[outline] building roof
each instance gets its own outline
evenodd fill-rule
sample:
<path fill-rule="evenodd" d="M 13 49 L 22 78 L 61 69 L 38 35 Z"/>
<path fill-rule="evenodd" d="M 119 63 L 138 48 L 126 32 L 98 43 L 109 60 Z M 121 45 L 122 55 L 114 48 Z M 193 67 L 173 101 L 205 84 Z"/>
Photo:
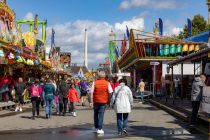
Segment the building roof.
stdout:
<path fill-rule="evenodd" d="M 210 48 L 206 48 L 204 49 L 203 49 L 199 51 L 188 55 L 180 58 L 180 59 L 175 60 L 168 63 L 169 66 L 171 67 L 175 65 L 190 61 L 190 62 L 194 60 L 204 58 L 202 57 L 207 57 L 210 51 Z"/>
<path fill-rule="evenodd" d="M 205 32 L 204 32 L 191 37 L 184 39 L 184 41 L 188 41 L 199 42 L 208 42 L 209 36 L 209 34 L 210 30 Z"/>
<path fill-rule="evenodd" d="M 84 74 L 88 72 L 88 70 L 86 66 L 71 66 L 71 73 L 75 74 L 79 74 L 78 73 L 80 69 L 81 68 Z"/>

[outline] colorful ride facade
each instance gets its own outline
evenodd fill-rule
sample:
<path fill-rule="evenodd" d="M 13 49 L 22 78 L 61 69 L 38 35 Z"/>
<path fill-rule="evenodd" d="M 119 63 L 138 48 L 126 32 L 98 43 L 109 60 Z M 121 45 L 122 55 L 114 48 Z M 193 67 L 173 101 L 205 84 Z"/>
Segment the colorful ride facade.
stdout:
<path fill-rule="evenodd" d="M 172 61 L 189 54 L 199 51 L 200 47 L 204 42 L 181 41 L 173 38 L 159 35 L 155 33 L 151 33 L 138 30 L 134 29 L 130 29 L 130 36 L 128 42 L 129 46 L 125 53 L 119 57 L 117 61 L 119 68 L 122 72 L 130 72 L 132 76 L 131 77 L 131 85 L 135 90 L 141 78 L 148 83 L 147 90 L 150 90 L 155 83 L 155 87 L 156 93 L 160 91 L 161 84 L 161 80 L 163 77 L 171 80 L 170 73 L 167 69 L 168 65 L 168 62 Z M 190 71 L 189 74 L 193 74 Z M 156 65 L 154 68 L 154 63 Z"/>

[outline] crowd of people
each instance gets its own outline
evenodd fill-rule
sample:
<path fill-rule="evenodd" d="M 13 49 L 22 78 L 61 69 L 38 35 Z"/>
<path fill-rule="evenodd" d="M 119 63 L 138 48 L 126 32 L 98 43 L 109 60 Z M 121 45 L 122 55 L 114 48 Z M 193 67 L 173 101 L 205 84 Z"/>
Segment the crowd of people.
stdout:
<path fill-rule="evenodd" d="M 90 107 L 92 107 L 94 111 L 94 124 L 96 133 L 100 134 L 104 134 L 103 127 L 104 114 L 107 107 L 113 108 L 116 114 L 116 122 L 118 130 L 118 135 L 120 136 L 129 132 L 127 131 L 128 125 L 128 117 L 132 107 L 133 103 L 133 95 L 130 88 L 127 86 L 127 82 L 124 78 L 113 79 L 109 79 L 109 82 L 105 77 L 105 73 L 101 71 L 98 73 L 98 77 L 95 81 L 91 81 L 85 78 L 81 80 L 78 78 L 69 78 L 68 75 L 64 75 L 62 79 L 56 80 L 58 79 L 49 78 L 49 76 L 34 79 L 30 84 L 24 81 L 22 77 L 19 77 L 17 81 L 13 85 L 10 89 L 11 91 L 11 96 L 12 100 L 16 102 L 16 106 L 15 111 L 23 111 L 22 107 L 24 103 L 24 96 L 29 92 L 32 106 L 32 119 L 39 118 L 40 116 L 40 105 L 45 109 L 46 119 L 50 119 L 52 116 L 52 111 L 53 105 L 55 108 L 55 114 L 63 116 L 68 112 L 75 117 L 77 116 L 76 111 L 76 104 L 80 102 L 83 107 L 88 99 Z M 205 85 L 205 81 L 206 79 L 204 75 L 200 75 L 199 77 L 195 77 L 192 87 L 191 95 L 192 103 L 192 114 L 190 123 L 194 125 L 196 123 L 196 119 L 201 100 L 202 100 L 202 89 Z M 141 78 L 138 88 L 140 95 L 140 103 L 144 103 L 144 98 L 145 82 Z M 177 77 L 174 81 L 176 90 L 175 94 L 178 94 L 178 84 L 179 80 Z"/>
<path fill-rule="evenodd" d="M 131 107 L 133 103 L 133 98 L 132 93 L 130 89 L 127 85 L 126 79 L 117 79 L 117 78 L 106 80 L 104 72 L 98 72 L 98 78 L 94 81 L 85 78 L 81 79 L 77 78 L 69 78 L 68 75 L 63 75 L 62 79 L 49 78 L 49 75 L 43 76 L 40 78 L 33 78 L 30 82 L 22 77 L 18 77 L 13 83 L 10 81 L 3 79 L 3 82 L 8 84 L 9 90 L 5 92 L 9 98 L 4 100 L 6 101 L 10 100 L 16 102 L 15 112 L 23 112 L 24 97 L 27 95 L 31 101 L 32 107 L 32 115 L 31 119 L 34 120 L 40 117 L 40 108 L 43 107 L 46 115 L 45 118 L 50 119 L 54 114 L 64 116 L 69 112 L 72 116 L 76 117 L 76 104 L 80 102 L 82 106 L 86 106 L 88 100 L 89 104 L 88 105 L 93 108 L 94 112 L 94 124 L 96 131 L 99 135 L 104 133 L 103 128 L 103 124 L 104 114 L 107 107 L 111 107 L 115 110 L 116 114 L 117 124 L 119 135 L 127 134 L 128 120 L 128 115 L 131 111 Z M 54 111 L 56 112 L 53 112 L 53 107 L 55 108 Z"/>

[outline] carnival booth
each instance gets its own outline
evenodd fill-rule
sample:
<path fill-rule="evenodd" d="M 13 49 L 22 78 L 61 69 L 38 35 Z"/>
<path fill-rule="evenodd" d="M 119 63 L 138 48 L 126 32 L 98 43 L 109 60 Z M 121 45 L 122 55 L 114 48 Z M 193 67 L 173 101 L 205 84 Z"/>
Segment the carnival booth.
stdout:
<path fill-rule="evenodd" d="M 23 77 L 26 82 L 30 84 L 31 78 L 39 77 L 52 67 L 50 62 L 45 60 L 45 50 L 44 48 L 46 40 L 45 35 L 46 22 L 43 23 L 44 34 L 42 35 L 44 40 L 40 40 L 36 38 L 37 34 L 38 21 L 36 16 L 33 21 L 34 29 L 31 23 L 30 26 L 30 32 L 24 33 L 21 32 L 20 23 L 16 27 L 15 20 L 15 14 L 9 7 L 6 3 L 0 1 L 0 101 L 7 101 L 12 98 L 10 96 L 10 91 L 16 80 L 19 76 Z"/>
<path fill-rule="evenodd" d="M 168 61 L 173 61 L 180 57 L 190 54 L 194 53 L 200 50 L 200 45 L 204 44 L 203 42 L 199 42 L 183 40 L 179 40 L 171 37 L 159 35 L 155 33 L 147 32 L 135 29 L 131 29 L 129 33 L 129 40 L 113 40 L 113 42 L 126 41 L 129 45 L 124 53 L 121 54 L 117 60 L 119 68 L 123 72 L 131 72 L 131 85 L 135 90 L 141 78 L 143 78 L 146 84 L 146 88 L 145 90 L 153 92 L 153 95 L 160 94 L 161 90 L 161 78 L 163 77 L 169 80 L 173 81 L 171 75 L 168 74 L 166 69 Z M 171 94 L 171 85 L 167 85 L 168 89 L 167 94 Z M 123 42 L 121 47 L 123 47 Z"/>

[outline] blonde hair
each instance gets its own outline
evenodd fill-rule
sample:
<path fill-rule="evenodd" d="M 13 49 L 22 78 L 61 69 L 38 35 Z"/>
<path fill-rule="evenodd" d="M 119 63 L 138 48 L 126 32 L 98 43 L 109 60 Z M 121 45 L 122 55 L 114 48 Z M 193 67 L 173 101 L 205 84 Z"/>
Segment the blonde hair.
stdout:
<path fill-rule="evenodd" d="M 200 75 L 201 80 L 204 82 L 205 82 L 206 78 L 206 76 L 202 74 L 203 75 Z"/>

